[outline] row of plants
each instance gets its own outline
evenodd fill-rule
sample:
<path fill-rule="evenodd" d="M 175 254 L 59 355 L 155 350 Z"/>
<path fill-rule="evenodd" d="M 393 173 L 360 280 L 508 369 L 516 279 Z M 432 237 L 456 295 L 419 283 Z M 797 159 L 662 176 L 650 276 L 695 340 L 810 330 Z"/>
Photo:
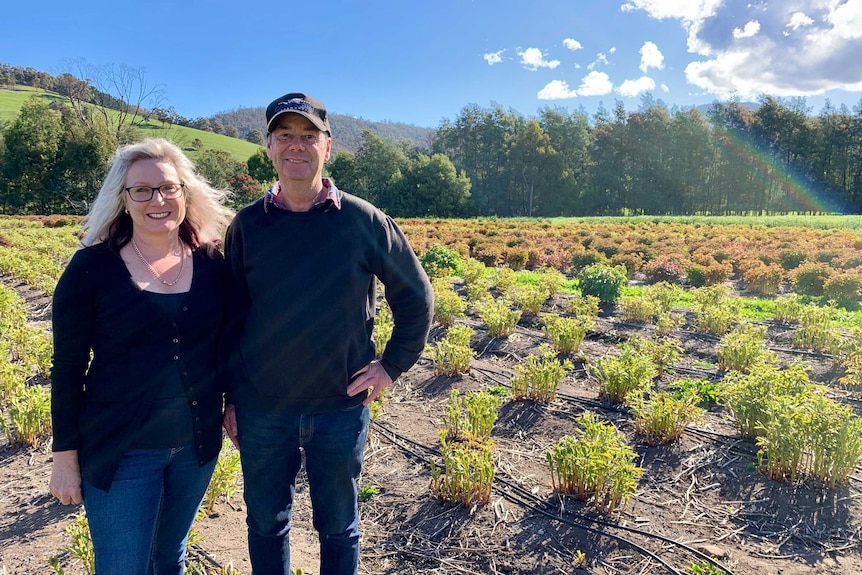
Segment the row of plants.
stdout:
<path fill-rule="evenodd" d="M 862 296 L 861 255 L 862 241 L 855 230 L 859 218 L 851 216 L 832 223 L 837 227 L 821 229 L 796 225 L 756 225 L 740 223 L 721 224 L 719 219 L 690 223 L 682 219 L 632 218 L 525 220 L 406 220 L 401 223 L 418 253 L 425 253 L 436 245 L 450 248 L 462 256 L 476 259 L 491 267 L 504 266 L 515 270 L 551 267 L 573 276 L 589 265 L 598 263 L 625 268 L 628 278 L 641 275 L 650 283 L 666 282 L 697 287 L 720 284 L 737 274 L 754 294 L 771 297 L 787 286 L 800 295 L 830 299 L 847 308 L 855 308 Z"/>

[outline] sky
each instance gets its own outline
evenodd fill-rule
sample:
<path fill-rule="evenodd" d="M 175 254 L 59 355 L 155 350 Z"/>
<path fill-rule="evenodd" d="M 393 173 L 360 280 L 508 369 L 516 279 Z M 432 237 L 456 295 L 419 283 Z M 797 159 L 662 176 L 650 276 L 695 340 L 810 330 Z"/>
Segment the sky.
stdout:
<path fill-rule="evenodd" d="M 153 0 L 146 2 L 27 0 L 5 3 L 0 22 L 0 62 L 57 74 L 68 72 L 77 75 L 88 67 L 120 67 L 141 72 L 148 89 L 156 89 L 161 107 L 173 106 L 180 115 L 192 119 L 235 109 L 262 106 L 290 91 L 306 92 L 322 101 L 331 113 L 436 128 L 445 120 L 455 121 L 467 105 L 488 109 L 498 105 L 531 118 L 547 107 L 593 114 L 602 107 L 611 111 L 619 100 L 631 112 L 650 98 L 680 109 L 734 98 L 754 102 L 761 93 L 789 100 L 801 96 L 814 115 L 828 103 L 853 109 L 862 102 L 862 0 L 339 0 L 295 1 Z"/>

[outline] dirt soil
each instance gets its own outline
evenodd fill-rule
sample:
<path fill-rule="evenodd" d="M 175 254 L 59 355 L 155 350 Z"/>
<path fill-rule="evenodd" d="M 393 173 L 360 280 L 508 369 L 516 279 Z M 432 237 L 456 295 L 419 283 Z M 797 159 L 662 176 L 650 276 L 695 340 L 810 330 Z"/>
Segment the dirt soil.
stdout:
<path fill-rule="evenodd" d="M 702 422 L 690 426 L 677 444 L 650 447 L 636 439 L 630 415 L 599 401 L 598 385 L 579 360 L 560 386 L 558 398 L 547 406 L 532 402 L 507 402 L 501 409 L 493 434 L 497 470 L 491 503 L 470 509 L 436 500 L 430 495 L 430 460 L 437 461 L 438 433 L 452 388 L 464 393 L 507 384 L 515 366 L 545 341 L 534 317 L 525 316 L 512 336 L 490 340 L 476 317 L 466 319 L 478 332 L 473 341 L 475 356 L 468 374 L 451 378 L 435 375 L 431 361 L 425 356 L 388 391 L 383 410 L 371 429 L 362 483 L 379 489 L 379 494 L 361 504 L 362 548 L 360 574 L 636 574 L 683 573 L 758 575 L 857 575 L 862 572 L 862 474 L 858 469 L 849 482 L 830 491 L 807 483 L 792 485 L 771 481 L 757 471 L 757 449 L 753 442 L 741 439 L 719 406 L 711 409 Z M 59 506 L 47 492 L 51 458 L 48 445 L 38 449 L 0 448 L 0 575 L 37 575 L 54 573 L 46 561 L 58 554 L 66 574 L 79 575 L 85 572 L 64 549 L 72 542 L 65 528 L 81 508 Z M 590 409 L 622 430 L 639 455 L 638 464 L 646 469 L 637 492 L 620 513 L 609 516 L 595 513 L 590 505 L 552 493 L 544 452 L 560 438 L 574 433 L 578 414 Z M 252 573 L 245 548 L 244 508 L 240 488 L 230 501 L 219 503 L 214 514 L 197 524 L 204 541 L 190 552 L 193 559 L 212 568 L 230 565 L 244 575 Z M 831 396 L 862 411 L 859 394 L 842 390 L 836 380 L 843 373 L 827 355 L 789 350 L 790 327 L 767 321 L 770 344 L 784 363 L 805 360 L 812 380 L 831 386 Z M 672 333 L 686 349 L 672 371 L 656 382 L 660 386 L 683 377 L 720 377 L 714 368 L 718 339 L 696 332 L 689 324 Z M 305 482 L 300 482 L 291 537 L 294 569 L 318 575 L 317 546 Z M 581 349 L 581 356 L 596 358 L 611 353 L 630 333 L 651 336 L 651 327 L 621 323 L 612 307 L 605 309 Z M 20 284 L 34 322 L 48 325 L 50 300 Z M 560 297 L 546 305 L 546 311 L 563 309 Z M 723 569 L 701 563 L 707 557 L 716 558 Z M 446 332 L 435 326 L 429 339 L 433 342 Z M 586 556 L 582 568 L 578 551 Z"/>

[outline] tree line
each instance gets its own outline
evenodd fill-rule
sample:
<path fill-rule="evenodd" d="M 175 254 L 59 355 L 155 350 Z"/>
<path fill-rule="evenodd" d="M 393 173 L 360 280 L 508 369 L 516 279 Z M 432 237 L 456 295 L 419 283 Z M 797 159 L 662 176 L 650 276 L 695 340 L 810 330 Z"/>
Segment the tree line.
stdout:
<path fill-rule="evenodd" d="M 753 106 L 734 101 L 713 103 L 704 114 L 697 109 L 672 109 L 646 95 L 637 111 L 627 112 L 619 101 L 612 112 L 601 108 L 592 118 L 580 111 L 546 107 L 535 117 L 524 117 L 516 111 L 467 105 L 454 120 L 444 120 L 434 134 L 430 154 L 366 134 L 355 156 L 337 155 L 329 169 L 342 185 L 370 199 L 395 216 L 469 216 L 542 217 L 606 215 L 718 215 L 804 213 L 859 213 L 862 209 L 862 101 L 852 110 L 828 105 L 814 117 L 801 97 L 786 101 L 766 94 Z"/>
<path fill-rule="evenodd" d="M 637 111 L 627 111 L 619 101 L 611 112 L 601 107 L 591 118 L 585 112 L 547 106 L 534 118 L 500 107 L 465 106 L 455 119 L 441 121 L 428 149 L 404 140 L 385 139 L 371 130 L 363 131 L 356 152 L 338 151 L 326 167 L 340 187 L 376 203 L 394 217 L 542 217 L 602 215 L 708 215 L 798 213 L 857 213 L 862 211 L 862 101 L 852 110 L 827 104 L 815 117 L 801 97 L 787 100 L 765 95 L 752 107 L 734 100 L 714 103 L 703 113 L 696 109 L 672 109 L 646 95 Z M 60 97 L 50 102 L 36 96 L 28 100 L 15 120 L 0 127 L 0 211 L 7 213 L 84 213 L 96 192 L 116 145 L 136 138 L 135 126 L 152 118 L 159 90 L 147 88 L 141 72 L 113 66 L 102 72 L 114 90 L 102 91 L 70 74 L 56 78 L 27 69 L 19 74 L 32 85 L 47 83 Z M 214 185 L 234 190 L 236 207 L 258 196 L 276 177 L 263 148 L 245 162 L 236 162 L 226 151 L 202 150 L 194 156 L 199 169 Z M 105 114 L 100 107 L 83 105 L 97 99 L 96 92 L 119 114 Z M 11 81 L 9 67 L 0 66 L 0 84 Z"/>

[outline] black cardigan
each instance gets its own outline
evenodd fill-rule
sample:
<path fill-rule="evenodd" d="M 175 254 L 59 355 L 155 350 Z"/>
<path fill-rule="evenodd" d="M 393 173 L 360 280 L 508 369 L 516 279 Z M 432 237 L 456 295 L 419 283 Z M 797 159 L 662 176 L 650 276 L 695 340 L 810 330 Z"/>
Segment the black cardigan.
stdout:
<path fill-rule="evenodd" d="M 159 371 L 152 366 L 171 363 L 176 366 L 187 395 L 192 419 L 198 461 L 200 466 L 217 456 L 221 446 L 221 421 L 224 381 L 219 369 L 218 348 L 223 319 L 226 282 L 226 264 L 220 255 L 211 258 L 203 247 L 193 253 L 194 273 L 191 288 L 174 317 L 170 317 L 146 296 L 134 282 L 119 254 L 103 243 L 76 251 L 58 282 L 53 299 L 54 355 L 52 385 L 53 451 L 77 450 L 82 476 L 95 487 L 108 491 L 121 458 L 149 413 L 148 406 L 162 384 L 152 376 Z"/>

